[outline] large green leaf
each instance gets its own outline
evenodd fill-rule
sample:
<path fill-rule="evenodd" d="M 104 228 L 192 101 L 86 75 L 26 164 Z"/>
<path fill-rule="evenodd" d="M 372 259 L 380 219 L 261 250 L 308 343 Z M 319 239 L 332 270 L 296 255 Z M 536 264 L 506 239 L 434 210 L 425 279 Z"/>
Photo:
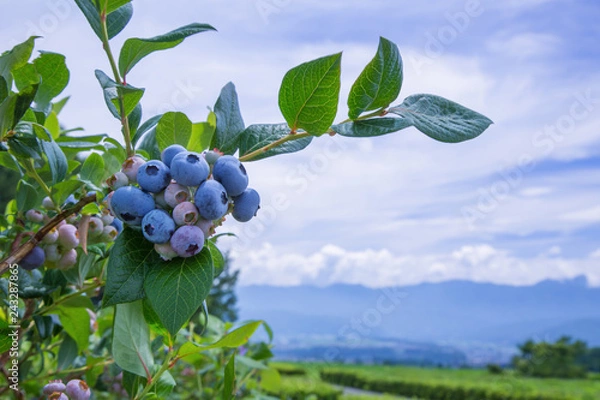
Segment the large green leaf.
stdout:
<path fill-rule="evenodd" d="M 18 211 L 25 212 L 30 209 L 34 208 L 37 204 L 38 198 L 38 194 L 36 188 L 30 184 L 23 180 L 20 180 L 17 185 L 16 196 Z"/>
<path fill-rule="evenodd" d="M 222 396 L 222 400 L 231 400 L 234 396 L 233 392 L 235 387 L 235 353 L 233 353 L 225 367 L 224 374 L 224 380 Z"/>
<path fill-rule="evenodd" d="M 341 60 L 341 52 L 311 61 L 300 65 L 290 70 L 284 77 L 279 93 L 279 106 L 284 117 L 288 124 L 294 131 L 302 129 L 313 135 L 320 135 L 326 132 L 334 121 L 337 111 L 340 88 Z"/>
<path fill-rule="evenodd" d="M 403 103 L 388 110 L 405 118 L 409 121 L 419 130 L 428 136 L 441 142 L 456 143 L 475 138 L 485 131 L 493 122 L 483 115 L 454 102 L 439 96 L 426 94 L 416 94 L 406 98 Z"/>
<path fill-rule="evenodd" d="M 167 147 L 174 144 L 179 144 L 183 146 L 187 145 L 192 134 L 192 123 L 186 115 L 180 112 L 167 112 L 159 120 L 156 127 L 156 140 L 160 151 L 163 151 Z"/>
<path fill-rule="evenodd" d="M 156 139 L 156 129 L 152 127 L 141 139 L 137 144 L 136 148 L 140 150 L 146 151 L 151 159 L 161 159 L 161 152 L 159 149 Z"/>
<path fill-rule="evenodd" d="M 151 268 L 145 279 L 144 286 L 146 297 L 162 323 L 171 334 L 175 335 L 179 330 L 199 308 L 209 293 L 213 279 L 213 267 L 211 254 L 206 246 L 198 255 L 188 258 L 175 258 L 171 261 L 158 263 Z"/>
<path fill-rule="evenodd" d="M 105 166 L 104 161 L 101 155 L 97 153 L 91 153 L 86 159 L 83 164 L 80 171 L 80 176 L 82 180 L 92 183 L 93 185 L 100 186 L 103 177 L 105 172 Z"/>
<path fill-rule="evenodd" d="M 154 116 L 149 119 L 142 124 L 136 131 L 134 137 L 133 135 L 132 142 L 134 146 L 135 146 L 139 140 L 147 132 L 151 129 L 155 127 L 158 122 L 162 117 L 163 113 L 158 115 Z"/>
<path fill-rule="evenodd" d="M 118 237 L 111 251 L 107 267 L 107 278 L 103 301 L 103 306 L 107 306 L 135 301 L 144 297 L 144 280 L 149 269 L 156 264 L 160 262 L 160 258 L 154 250 L 153 244 L 145 239 L 141 231 L 135 230 L 127 227 Z"/>
<path fill-rule="evenodd" d="M 181 27 L 162 35 L 151 38 L 131 38 L 126 40 L 121 49 L 119 60 L 119 68 L 120 72 L 123 77 L 142 59 L 152 53 L 157 51 L 164 50 L 175 47 L 182 42 L 188 37 L 204 31 L 215 30 L 215 28 L 207 24 L 193 23 Z"/>
<path fill-rule="evenodd" d="M 195 123 L 192 126 L 192 133 L 188 144 L 186 148 L 191 151 L 200 152 L 208 148 L 214 135 L 216 128 L 216 114 L 211 111 L 207 117 L 207 121 L 203 122 Z"/>
<path fill-rule="evenodd" d="M 118 9 L 124 5 L 131 2 L 133 0 L 108 0 L 106 1 L 102 0 L 100 2 L 103 7 L 105 6 L 107 7 L 103 10 L 108 14 Z"/>
<path fill-rule="evenodd" d="M 11 72 L 25 65 L 31 56 L 34 46 L 34 41 L 39 37 L 35 36 L 31 36 L 26 41 L 19 44 L 9 51 L 5 52 L 0 55 L 0 76 L 4 79 L 6 86 L 8 92 L 12 84 L 12 79 Z"/>
<path fill-rule="evenodd" d="M 203 350 L 221 348 L 236 348 L 245 344 L 263 322 L 261 321 L 252 321 L 243 325 L 232 331 L 213 344 L 202 346 L 197 347 Z"/>
<path fill-rule="evenodd" d="M 77 344 L 79 351 L 82 352 L 87 348 L 89 342 L 90 328 L 90 317 L 85 307 L 73 307 L 61 305 L 57 309 L 57 313 L 64 329 Z"/>
<path fill-rule="evenodd" d="M 0 135 L 6 134 L 6 131 L 14 129 L 18 123 L 28 110 L 35 97 L 39 85 L 35 84 L 27 87 L 22 90 L 17 94 L 13 93 L 6 97 L 2 103 L 0 103 Z"/>
<path fill-rule="evenodd" d="M 70 74 L 65 62 L 65 56 L 55 53 L 45 52 L 41 52 L 41 55 L 32 62 L 36 70 L 42 79 L 35 98 L 37 105 L 41 108 L 47 107 L 52 99 L 59 95 L 65 88 L 69 82 Z"/>
<path fill-rule="evenodd" d="M 61 182 L 66 178 L 68 167 L 67 159 L 62 150 L 56 142 L 50 138 L 52 140 L 40 140 L 44 154 L 47 159 L 52 178 L 51 185 Z"/>
<path fill-rule="evenodd" d="M 107 28 L 108 38 L 110 39 L 114 37 L 123 30 L 133 15 L 133 8 L 131 4 L 127 3 L 114 11 L 107 15 Z M 93 0 L 74 0 L 86 18 L 91 27 L 98 37 L 98 38 L 102 39 L 102 28 L 99 11 L 94 4 Z"/>
<path fill-rule="evenodd" d="M 361 73 L 353 85 L 348 98 L 349 116 L 351 119 L 355 119 L 364 112 L 389 106 L 397 98 L 401 88 L 403 76 L 403 69 L 402 60 L 398 48 L 393 42 L 381 37 L 376 55 Z"/>
<path fill-rule="evenodd" d="M 246 155 L 254 151 L 270 144 L 280 139 L 290 135 L 290 128 L 285 122 L 280 124 L 261 124 L 251 125 L 242 133 L 240 141 L 240 156 Z M 291 140 L 283 143 L 274 148 L 260 154 L 250 160 L 253 161 L 281 154 L 291 153 L 299 151 L 307 147 L 312 142 L 312 136 L 299 139 Z"/>
<path fill-rule="evenodd" d="M 120 304 L 116 305 L 112 343 L 112 354 L 118 366 L 124 370 L 140 376 L 145 377 L 152 372 L 154 361 L 150 347 L 150 335 L 149 328 L 144 319 L 142 305 L 142 301 L 136 301 L 132 303 Z"/>
<path fill-rule="evenodd" d="M 210 148 L 216 148 L 226 154 L 234 154 L 237 150 L 239 146 L 239 139 L 245 127 L 241 114 L 238 98 L 234 84 L 229 81 L 222 89 L 215 105 L 214 110 L 216 117 L 216 128 L 211 143 Z"/>
<path fill-rule="evenodd" d="M 130 85 L 124 85 L 118 84 L 107 76 L 104 72 L 96 69 L 95 74 L 103 90 L 105 101 L 108 108 L 115 118 L 121 120 L 121 112 L 120 97 L 122 98 L 125 116 L 127 116 L 136 108 L 144 93 L 144 89 L 136 88 Z"/>
<path fill-rule="evenodd" d="M 379 136 L 395 132 L 406 128 L 412 126 L 412 123 L 408 120 L 404 118 L 375 118 L 371 119 L 354 121 L 332 126 L 332 129 L 337 133 L 343 136 L 352 137 L 370 137 Z"/>
<path fill-rule="evenodd" d="M 207 242 L 207 246 L 211 254 L 215 278 L 219 276 L 223 271 L 225 264 L 225 259 L 222 253 L 219 249 L 214 242 L 209 240 Z"/>

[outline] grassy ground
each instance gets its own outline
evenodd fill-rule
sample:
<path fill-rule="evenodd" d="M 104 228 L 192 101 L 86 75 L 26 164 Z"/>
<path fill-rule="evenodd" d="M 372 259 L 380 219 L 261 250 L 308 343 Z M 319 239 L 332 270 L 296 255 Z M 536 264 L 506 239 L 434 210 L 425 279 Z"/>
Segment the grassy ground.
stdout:
<path fill-rule="evenodd" d="M 397 380 L 416 382 L 432 382 L 438 384 L 446 384 L 464 387 L 482 387 L 510 392 L 516 394 L 535 394 L 567 396 L 579 400 L 600 400 L 600 375 L 591 375 L 588 379 L 570 380 L 526 378 L 515 375 L 512 371 L 506 371 L 501 375 L 493 375 L 485 370 L 430 369 L 399 366 L 371 366 L 337 365 L 303 364 L 279 363 L 284 368 L 303 368 L 307 371 L 306 379 L 313 381 L 319 379 L 319 371 L 322 367 L 341 369 L 346 371 L 359 373 L 363 376 L 376 379 Z M 345 399 L 366 400 L 375 397 L 351 396 L 344 396 Z M 383 397 L 376 397 L 381 400 Z M 389 397 L 384 400 L 393 398 Z"/>

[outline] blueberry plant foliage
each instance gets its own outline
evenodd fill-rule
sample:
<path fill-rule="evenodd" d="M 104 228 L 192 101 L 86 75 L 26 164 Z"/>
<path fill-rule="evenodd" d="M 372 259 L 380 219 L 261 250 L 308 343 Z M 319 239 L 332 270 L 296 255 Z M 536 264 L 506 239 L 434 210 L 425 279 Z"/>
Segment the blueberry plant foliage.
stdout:
<path fill-rule="evenodd" d="M 375 55 L 355 81 L 348 96 L 348 119 L 335 123 L 340 93 L 342 52 L 297 65 L 284 75 L 279 92 L 279 105 L 284 123 L 245 125 L 234 83 L 226 83 L 205 121 L 194 122 L 178 110 L 144 119 L 141 103 L 145 90 L 127 79 L 131 71 L 153 53 L 173 48 L 189 37 L 216 30 L 209 24 L 193 23 L 152 38 L 127 38 L 118 53 L 113 51 L 111 42 L 128 24 L 134 11 L 130 0 L 74 0 L 107 53 L 110 71 L 94 71 L 108 110 L 107 116 L 121 121 L 122 142 L 104 134 L 88 135 L 62 126 L 58 117 L 70 98 L 58 98 L 70 80 L 65 56 L 47 51 L 32 54 L 38 37 L 31 37 L 0 56 L 0 165 L 21 175 L 15 196 L 0 218 L 0 295 L 5 306 L 0 311 L 0 379 L 7 383 L 0 396 L 13 392 L 17 398 L 46 394 L 52 398 L 67 398 L 62 382 L 46 385 L 49 380 L 64 379 L 89 387 L 96 398 L 230 398 L 235 395 L 260 398 L 277 391 L 278 373 L 268 366 L 271 342 L 247 342 L 261 324 L 272 335 L 264 321 L 251 321 L 234 326 L 209 316 L 204 304 L 214 280 L 223 269 L 223 257 L 217 246 L 217 230 L 227 214 L 242 222 L 251 219 L 260 201 L 257 191 L 241 195 L 238 183 L 230 185 L 215 163 L 226 159 L 245 174 L 242 163 L 302 150 L 321 136 L 376 137 L 411 127 L 440 142 L 455 143 L 478 137 L 493 121 L 453 101 L 431 94 L 416 94 L 397 102 L 403 79 L 403 64 L 397 45 L 382 37 Z M 180 191 L 167 194 L 178 152 L 186 152 L 188 161 L 207 163 L 205 176 L 187 181 L 187 165 L 177 179 L 187 182 Z M 19 390 L 9 389 L 10 331 L 16 323 L 19 334 Z M 174 219 L 195 237 L 191 252 L 188 242 L 178 251 L 173 227 L 156 233 L 156 228 Z M 195 198 L 195 203 L 178 209 L 181 194 Z M 80 395 L 70 391 L 71 398 L 90 397 L 89 391 Z M 165 185 L 152 180 L 158 170 Z M 142 200 L 142 195 L 150 205 L 142 212 Z M 13 265 L 20 265 L 15 279 Z M 210 203 L 221 198 L 224 204 Z"/>

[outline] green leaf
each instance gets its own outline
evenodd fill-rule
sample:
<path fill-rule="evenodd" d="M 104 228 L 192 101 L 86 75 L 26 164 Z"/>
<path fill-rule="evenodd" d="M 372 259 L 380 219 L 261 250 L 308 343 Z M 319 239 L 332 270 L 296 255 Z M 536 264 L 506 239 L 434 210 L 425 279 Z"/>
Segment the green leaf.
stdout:
<path fill-rule="evenodd" d="M 107 267 L 107 278 L 103 300 L 104 307 L 116 304 L 130 302 L 144 298 L 144 280 L 149 269 L 154 265 L 159 263 L 160 258 L 154 250 L 153 244 L 144 238 L 142 232 L 127 227 L 118 237 L 111 250 Z"/>
<path fill-rule="evenodd" d="M 168 370 L 163 372 L 163 373 L 156 382 L 151 389 L 151 393 L 156 394 L 156 399 L 165 399 L 169 398 L 176 384 L 175 380 Z M 161 368 L 155 364 L 154 373 L 155 373 Z"/>
<path fill-rule="evenodd" d="M 59 138 L 61 129 L 57 114 L 53 111 L 48 114 L 48 116 L 44 123 L 44 127 L 48 130 L 52 137 L 55 140 Z"/>
<path fill-rule="evenodd" d="M 63 328 L 68 334 L 77 343 L 77 347 L 81 353 L 87 348 L 89 342 L 90 328 L 90 317 L 85 308 L 77 307 L 69 307 L 60 305 L 56 310 Z"/>
<path fill-rule="evenodd" d="M 62 110 L 69 100 L 71 96 L 67 96 L 58 101 L 53 103 L 52 110 L 57 114 L 55 115 L 59 115 Z"/>
<path fill-rule="evenodd" d="M 16 88 L 20 90 L 24 89 L 32 85 L 37 85 L 41 82 L 41 77 L 33 64 L 28 63 L 17 69 L 13 70 L 12 74 Z"/>
<path fill-rule="evenodd" d="M 58 371 L 66 369 L 71 366 L 73 362 L 76 358 L 78 354 L 78 348 L 77 344 L 69 334 L 65 334 L 61 344 L 60 345 L 57 357 L 57 367 Z"/>
<path fill-rule="evenodd" d="M 52 140 L 50 141 L 40 140 L 45 157 L 46 156 L 51 173 L 52 178 L 51 185 L 53 185 L 62 181 L 66 178 L 68 167 L 67 159 L 65 155 L 57 143 Z"/>
<path fill-rule="evenodd" d="M 143 38 L 131 38 L 126 40 L 121 49 L 119 60 L 119 71 L 124 78 L 132 68 L 143 58 L 154 52 L 172 48 L 183 42 L 185 38 L 196 34 L 202 32 L 210 30 L 215 30 L 215 28 L 207 24 L 193 23 L 176 29 L 165 34 L 151 38 L 141 39 Z"/>
<path fill-rule="evenodd" d="M 50 101 L 60 94 L 65 88 L 69 82 L 70 74 L 65 62 L 65 56 L 55 53 L 45 52 L 41 52 L 41 55 L 33 61 L 36 71 L 43 78 L 36 95 L 35 100 L 37 104 L 41 108 L 46 108 L 50 103 Z"/>
<path fill-rule="evenodd" d="M 187 145 L 192 134 L 192 123 L 186 115 L 180 112 L 166 112 L 158 122 L 156 128 L 156 140 L 160 151 L 163 151 L 167 147 L 174 144 L 179 144 L 183 146 Z"/>
<path fill-rule="evenodd" d="M 370 137 L 379 136 L 395 132 L 406 128 L 412 126 L 412 123 L 408 120 L 404 118 L 391 118 L 376 118 L 345 123 L 332 126 L 332 129 L 337 133 L 343 136 L 350 137 Z"/>
<path fill-rule="evenodd" d="M 279 393 L 281 386 L 281 377 L 278 371 L 274 368 L 268 368 L 268 369 L 260 371 L 260 384 L 263 389 L 268 392 L 273 393 Z"/>
<path fill-rule="evenodd" d="M 115 118 L 121 120 L 121 112 L 120 97 L 122 97 L 124 109 L 124 113 L 127 117 L 136 107 L 144 94 L 144 89 L 136 88 L 130 85 L 124 85 L 118 84 L 107 76 L 104 72 L 96 69 L 95 74 L 103 90 L 105 101 L 109 110 Z"/>
<path fill-rule="evenodd" d="M 162 323 L 171 334 L 175 335 L 179 330 L 199 308 L 204 300 L 208 296 L 213 280 L 213 267 L 211 254 L 206 246 L 198 255 L 188 258 L 176 258 L 167 262 L 157 263 L 148 273 L 145 279 L 144 286 L 146 297 Z"/>
<path fill-rule="evenodd" d="M 424 134 L 438 141 L 449 143 L 456 143 L 475 138 L 485 131 L 493 122 L 483 115 L 454 102 L 439 96 L 426 94 L 416 94 L 406 98 L 403 103 L 388 110 L 405 118 Z"/>
<path fill-rule="evenodd" d="M 290 128 L 294 131 L 302 129 L 313 135 L 320 135 L 326 132 L 334 121 L 337 111 L 340 88 L 341 62 L 341 52 L 302 64 L 290 70 L 284 77 L 279 93 L 279 107 Z"/>
<path fill-rule="evenodd" d="M 8 96 L 9 92 L 10 92 L 6 81 L 4 77 L 0 76 L 0 103 Z"/>
<path fill-rule="evenodd" d="M 112 353 L 116 363 L 120 367 L 124 370 L 143 377 L 147 377 L 149 373 L 151 373 L 154 361 L 150 347 L 150 334 L 148 326 L 144 320 L 142 302 L 138 301 L 132 303 L 120 304 L 116 305 L 113 333 Z"/>
<path fill-rule="evenodd" d="M 106 5 L 106 8 L 103 10 L 108 14 L 118 9 L 124 5 L 131 2 L 133 0 L 110 0 L 106 1 L 102 1 L 101 3 L 102 5 Z"/>
<path fill-rule="evenodd" d="M 240 355 L 237 359 L 238 363 L 252 369 L 265 370 L 269 368 L 264 364 L 258 361 L 248 357 L 242 356 Z"/>
<path fill-rule="evenodd" d="M 162 324 L 159 319 L 158 315 L 156 313 L 152 308 L 147 299 L 143 299 L 143 311 L 144 317 L 150 328 L 154 332 L 158 335 L 170 339 L 170 334 Z"/>
<path fill-rule="evenodd" d="M 211 141 L 216 129 L 216 114 L 211 111 L 208 116 L 207 121 L 205 122 L 194 123 L 192 126 L 192 133 L 188 144 L 186 147 L 189 151 L 201 152 L 204 150 L 209 148 Z"/>
<path fill-rule="evenodd" d="M 212 260 L 214 272 L 214 278 L 218 277 L 222 272 L 224 268 L 225 264 L 225 260 L 221 252 L 214 242 L 210 241 L 207 241 L 207 246 L 210 252 Z"/>
<path fill-rule="evenodd" d="M 137 144 L 136 149 L 146 151 L 151 159 L 161 159 L 161 152 L 158 146 L 156 139 L 156 129 L 152 128 L 149 132 L 145 134 Z"/>
<path fill-rule="evenodd" d="M 141 103 L 138 103 L 132 112 L 129 114 L 128 121 L 130 132 L 131 135 L 135 137 L 138 128 L 141 121 L 142 115 L 142 107 Z"/>
<path fill-rule="evenodd" d="M 9 91 L 12 85 L 12 79 L 11 72 L 24 66 L 28 61 L 31 56 L 34 46 L 35 39 L 40 38 L 37 36 L 31 36 L 25 41 L 17 45 L 9 51 L 5 52 L 0 55 L 0 76 L 5 80 L 7 91 Z"/>
<path fill-rule="evenodd" d="M 203 346 L 198 346 L 199 349 L 204 350 L 222 348 L 236 348 L 245 344 L 263 322 L 261 321 L 254 321 L 247 323 L 232 331 L 216 342 L 212 344 Z"/>
<path fill-rule="evenodd" d="M 285 122 L 280 124 L 263 124 L 251 125 L 242 133 L 240 141 L 240 155 L 243 156 L 272 143 L 280 139 L 290 135 L 290 128 Z M 299 151 L 307 147 L 312 142 L 312 137 L 307 137 L 288 141 L 251 159 L 251 161 L 254 161 L 281 154 L 291 153 Z"/>
<path fill-rule="evenodd" d="M 348 97 L 349 117 L 354 120 L 360 116 L 363 112 L 387 107 L 397 98 L 401 88 L 403 77 L 403 66 L 401 57 L 397 46 L 392 42 L 380 36 L 379 48 L 375 56 L 361 73 L 353 85 Z"/>
<path fill-rule="evenodd" d="M 222 400 L 231 400 L 234 396 L 233 392 L 235 387 L 235 353 L 231 355 L 230 359 L 226 365 L 224 372 L 224 383 L 222 396 Z"/>
<path fill-rule="evenodd" d="M 238 98 L 234 84 L 231 81 L 222 88 L 213 111 L 216 115 L 216 128 L 211 143 L 210 147 L 219 149 L 222 152 L 230 155 L 235 153 L 239 146 L 239 139 L 245 127 L 241 114 Z"/>
<path fill-rule="evenodd" d="M 147 132 L 154 127 L 155 127 L 158 122 L 162 117 L 163 113 L 158 115 L 154 116 L 146 121 L 138 128 L 133 137 L 132 140 L 133 145 L 135 146 L 142 137 Z"/>
<path fill-rule="evenodd" d="M 4 134 L 9 130 L 14 129 L 17 124 L 26 113 L 34 99 L 39 85 L 32 85 L 22 90 L 17 94 L 11 94 L 7 97 L 4 100 L 0 105 L 0 135 Z"/>
<path fill-rule="evenodd" d="M 80 180 L 68 180 L 63 182 L 59 182 L 51 187 L 52 197 L 53 201 L 57 204 L 63 204 L 66 200 L 68 196 L 74 192 L 84 184 Z"/>
<path fill-rule="evenodd" d="M 96 185 L 100 185 L 105 172 L 104 161 L 101 155 L 96 153 L 91 153 L 86 159 L 81 168 L 80 172 L 80 176 L 82 180 L 90 182 Z"/>
<path fill-rule="evenodd" d="M 107 15 L 107 28 L 108 38 L 111 39 L 123 30 L 131 18 L 133 13 L 133 6 L 128 2 L 116 10 Z M 92 0 L 74 0 L 88 21 L 93 30 L 102 41 L 102 27 L 99 12 Z"/>
<path fill-rule="evenodd" d="M 30 209 L 34 208 L 37 204 L 38 196 L 38 192 L 35 187 L 21 179 L 17 185 L 16 198 L 18 210 L 21 212 L 25 212 Z"/>

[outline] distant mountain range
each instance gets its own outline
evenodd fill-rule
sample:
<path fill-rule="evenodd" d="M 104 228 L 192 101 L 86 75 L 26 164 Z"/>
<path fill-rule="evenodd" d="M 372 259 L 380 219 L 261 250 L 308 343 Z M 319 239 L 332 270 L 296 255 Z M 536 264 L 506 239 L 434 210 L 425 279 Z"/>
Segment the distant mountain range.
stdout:
<path fill-rule="evenodd" d="M 251 286 L 237 288 L 241 319 L 264 319 L 272 326 L 278 339 L 276 354 L 290 358 L 313 358 L 332 345 L 342 349 L 340 357 L 347 358 L 351 355 L 361 361 L 410 360 L 421 362 L 428 357 L 434 363 L 460 363 L 463 357 L 470 363 L 508 360 L 516 345 L 528 339 L 541 340 L 554 340 L 565 334 L 585 341 L 594 346 L 600 346 L 600 288 L 589 287 L 584 276 L 566 281 L 544 281 L 532 286 L 520 287 L 463 281 L 452 281 L 379 289 L 372 289 L 357 285 L 334 285 L 326 287 L 302 286 L 289 287 Z"/>

